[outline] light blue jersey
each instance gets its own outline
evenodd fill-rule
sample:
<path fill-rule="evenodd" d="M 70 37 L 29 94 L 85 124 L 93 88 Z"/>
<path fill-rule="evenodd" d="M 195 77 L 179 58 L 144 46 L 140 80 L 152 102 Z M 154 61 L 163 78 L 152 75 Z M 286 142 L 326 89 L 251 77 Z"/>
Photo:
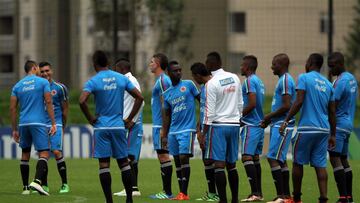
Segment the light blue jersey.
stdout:
<path fill-rule="evenodd" d="M 285 73 L 280 77 L 276 86 L 275 89 L 272 101 L 272 106 L 271 111 L 274 112 L 281 108 L 283 104 L 282 100 L 282 96 L 287 95 L 291 96 L 291 106 L 294 101 L 296 97 L 295 87 L 295 83 L 292 77 L 289 73 Z M 272 125 L 279 127 L 281 127 L 280 126 L 284 120 L 288 112 L 287 112 L 282 115 L 277 117 L 273 117 L 271 120 Z M 294 126 L 295 122 L 295 120 L 293 116 L 290 120 L 290 126 Z"/>
<path fill-rule="evenodd" d="M 195 85 L 192 81 L 188 80 L 182 80 L 175 86 L 170 88 L 164 92 L 164 109 L 171 109 L 171 123 L 170 127 L 169 134 L 177 134 L 185 132 L 195 132 L 196 130 L 195 109 L 196 111 L 195 97 L 199 95 L 199 92 Z"/>
<path fill-rule="evenodd" d="M 241 121 L 246 125 L 255 126 L 259 126 L 264 117 L 262 107 L 263 106 L 265 89 L 264 85 L 260 78 L 256 75 L 252 74 L 245 80 L 242 87 L 242 91 L 244 103 L 244 107 L 245 109 L 247 105 L 248 107 L 248 94 L 251 93 L 255 93 L 256 95 L 256 107 L 250 113 L 243 117 L 242 117 Z"/>
<path fill-rule="evenodd" d="M 319 72 L 313 71 L 308 73 L 302 74 L 298 78 L 298 83 L 296 89 L 305 91 L 305 96 L 302 108 L 299 122 L 298 127 L 298 133 L 329 133 L 329 129 L 330 127 L 328 119 L 328 108 L 330 101 L 334 101 L 334 90 L 331 83 L 323 76 Z"/>
<path fill-rule="evenodd" d="M 68 101 L 68 91 L 65 85 L 62 84 L 54 81 L 53 80 L 50 84 L 50 88 L 51 92 L 53 105 L 55 117 L 56 124 L 60 126 L 62 126 L 63 123 L 62 118 L 62 102 L 64 102 Z M 51 121 L 49 117 L 47 117 L 48 123 L 50 126 L 51 122 Z"/>
<path fill-rule="evenodd" d="M 19 126 L 32 125 L 41 125 L 46 126 L 47 120 L 47 113 L 45 104 L 44 99 L 44 94 L 50 92 L 50 84 L 46 79 L 33 75 L 26 76 L 15 85 L 12 90 L 11 96 L 16 96 L 18 101 L 20 105 L 20 113 Z"/>
<path fill-rule="evenodd" d="M 206 90 L 205 85 L 201 85 L 200 100 L 200 124 L 202 125 L 204 117 L 205 108 L 206 98 Z"/>
<path fill-rule="evenodd" d="M 167 89 L 171 87 L 171 81 L 169 77 L 164 73 L 162 73 L 156 80 L 155 84 L 152 91 L 151 105 L 152 111 L 152 117 L 153 127 L 161 127 L 162 123 L 162 112 L 161 114 L 162 105 L 161 98 L 163 94 Z"/>
<path fill-rule="evenodd" d="M 333 85 L 335 94 L 335 101 L 337 102 L 336 113 L 336 124 L 337 130 L 346 132 L 350 134 L 353 128 L 353 124 L 356 107 L 356 103 L 358 95 L 358 85 L 356 80 L 354 76 L 348 72 L 344 72 L 334 81 Z"/>
<path fill-rule="evenodd" d="M 120 129 L 124 128 L 123 115 L 124 91 L 132 91 L 135 87 L 127 77 L 116 72 L 109 70 L 104 70 L 99 72 L 85 83 L 83 91 L 92 93 L 94 95 L 96 107 L 96 114 L 98 121 L 94 124 L 95 129 Z"/>

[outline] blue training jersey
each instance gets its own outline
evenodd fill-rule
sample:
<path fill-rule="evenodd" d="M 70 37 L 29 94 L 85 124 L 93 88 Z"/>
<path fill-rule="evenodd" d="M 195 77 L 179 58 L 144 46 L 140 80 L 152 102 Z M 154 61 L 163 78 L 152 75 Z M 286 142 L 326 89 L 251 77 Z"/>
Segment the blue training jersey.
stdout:
<path fill-rule="evenodd" d="M 22 79 L 13 87 L 12 91 L 11 96 L 16 96 L 20 106 L 20 113 L 19 126 L 26 125 L 46 125 L 47 121 L 47 115 L 46 106 L 44 100 L 44 94 L 50 92 L 50 86 L 49 82 L 45 79 L 34 75 L 28 75 Z"/>
<path fill-rule="evenodd" d="M 123 117 L 124 91 L 132 91 L 135 87 L 127 77 L 111 70 L 104 70 L 99 72 L 86 82 L 83 91 L 89 92 L 93 94 L 95 100 L 97 121 L 94 126 L 95 128 L 106 129 L 120 129 L 124 128 Z"/>
<path fill-rule="evenodd" d="M 250 113 L 245 116 L 242 117 L 241 121 L 246 125 L 255 126 L 259 126 L 264 117 L 262 107 L 263 106 L 265 89 L 264 85 L 260 78 L 257 75 L 253 74 L 246 78 L 245 80 L 242 87 L 242 91 L 244 103 L 244 109 L 248 104 L 248 94 L 251 93 L 255 93 L 256 95 L 256 106 Z"/>
<path fill-rule="evenodd" d="M 195 97 L 199 95 L 199 92 L 194 83 L 190 80 L 182 80 L 175 86 L 170 88 L 164 92 L 164 109 L 171 109 L 171 123 L 170 127 L 169 134 L 176 134 L 186 132 L 196 132 L 196 122 L 195 118 L 196 118 L 195 112 L 196 108 L 195 101 Z"/>
<path fill-rule="evenodd" d="M 348 132 L 350 134 L 353 128 L 353 124 L 356 107 L 356 103 L 358 95 L 358 87 L 357 82 L 354 76 L 348 72 L 344 72 L 339 75 L 333 84 L 335 95 L 335 101 L 337 102 L 336 113 L 336 126 L 337 130 L 342 131 Z"/>
<path fill-rule="evenodd" d="M 200 118 L 199 116 L 200 125 L 204 124 L 203 123 L 204 117 L 205 108 L 206 98 L 206 90 L 205 85 L 201 85 L 200 100 Z"/>
<path fill-rule="evenodd" d="M 63 122 L 62 117 L 62 102 L 67 102 L 69 98 L 68 97 L 68 91 L 65 85 L 62 84 L 54 81 L 53 80 L 50 84 L 50 88 L 52 97 L 52 101 L 54 110 L 56 124 L 60 126 L 62 126 Z M 49 124 L 50 126 L 51 122 L 51 121 L 47 114 L 48 125 Z"/>
<path fill-rule="evenodd" d="M 329 129 L 330 127 L 328 119 L 328 108 L 330 101 L 334 101 L 334 91 L 332 85 L 326 78 L 316 71 L 313 71 L 308 73 L 302 74 L 298 76 L 297 86 L 296 89 L 305 91 L 305 96 L 302 107 L 298 127 L 298 132 L 305 133 L 328 133 L 331 131 Z"/>
<path fill-rule="evenodd" d="M 292 77 L 289 73 L 284 73 L 279 79 L 275 88 L 274 95 L 273 95 L 271 111 L 274 112 L 281 108 L 283 104 L 282 101 L 282 96 L 287 95 L 291 96 L 291 106 L 296 99 L 295 83 Z M 273 117 L 271 120 L 272 125 L 279 127 L 285 119 L 288 112 L 287 112 L 282 115 L 277 117 Z M 290 127 L 294 126 L 295 122 L 295 118 L 293 116 L 290 120 L 289 125 Z"/>
<path fill-rule="evenodd" d="M 151 105 L 152 111 L 152 117 L 153 127 L 161 127 L 162 123 L 162 113 L 161 111 L 163 106 L 161 100 L 162 100 L 162 96 L 165 91 L 171 87 L 171 81 L 169 77 L 164 73 L 162 73 L 156 80 L 155 84 L 152 91 Z"/>

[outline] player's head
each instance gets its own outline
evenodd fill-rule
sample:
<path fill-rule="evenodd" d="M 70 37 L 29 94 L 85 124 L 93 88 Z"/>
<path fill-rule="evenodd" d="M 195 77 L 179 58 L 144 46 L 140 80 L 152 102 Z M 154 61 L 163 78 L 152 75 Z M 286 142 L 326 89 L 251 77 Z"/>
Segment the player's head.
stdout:
<path fill-rule="evenodd" d="M 40 62 L 39 65 L 40 70 L 41 74 L 41 78 L 42 77 L 48 80 L 49 81 L 51 81 L 53 73 L 51 66 L 52 65 L 48 62 L 44 61 L 45 62 Z"/>
<path fill-rule="evenodd" d="M 163 70 L 164 71 L 168 66 L 168 58 L 165 54 L 159 53 L 155 54 L 154 54 L 150 62 L 149 67 L 151 72 L 154 73 L 159 72 L 159 70 Z"/>
<path fill-rule="evenodd" d="M 176 61 L 170 61 L 168 66 L 167 68 L 168 74 L 173 84 L 175 85 L 180 81 L 182 76 L 182 72 L 181 72 L 182 70 L 178 62 Z"/>
<path fill-rule="evenodd" d="M 105 53 L 105 52 L 98 50 L 96 51 L 95 51 L 92 57 L 93 65 L 96 71 L 97 71 L 101 68 L 106 68 L 108 65 L 108 59 Z"/>
<path fill-rule="evenodd" d="M 335 76 L 335 75 L 339 75 L 343 72 L 345 71 L 344 62 L 345 61 L 344 58 L 343 54 L 339 52 L 335 52 L 331 54 L 328 57 L 327 61 L 329 69 L 331 74 Z"/>
<path fill-rule="evenodd" d="M 122 74 L 125 74 L 131 71 L 131 65 L 128 59 L 124 58 L 120 58 L 122 59 L 118 59 L 115 63 L 115 69 L 114 67 L 115 71 L 116 71 Z"/>
<path fill-rule="evenodd" d="M 207 69 L 210 71 L 215 71 L 221 68 L 222 64 L 221 57 L 219 53 L 214 51 L 215 52 L 212 52 L 208 53 L 205 64 L 206 64 Z"/>
<path fill-rule="evenodd" d="M 203 63 L 197 62 L 198 63 L 194 63 L 191 67 L 192 76 L 194 79 L 198 84 L 203 84 L 207 82 L 203 79 L 206 78 L 210 76 L 211 75 L 207 68 L 206 67 Z"/>
<path fill-rule="evenodd" d="M 308 58 L 305 66 L 306 72 L 314 71 L 314 70 L 319 72 L 323 64 L 323 57 L 322 55 L 317 53 L 312 53 L 314 54 L 311 54 Z"/>
<path fill-rule="evenodd" d="M 246 55 L 248 56 L 244 56 L 243 59 L 240 69 L 241 73 L 241 75 L 246 76 L 248 76 L 256 72 L 257 66 L 258 66 L 257 59 L 255 56 L 251 55 Z"/>
<path fill-rule="evenodd" d="M 39 76 L 40 74 L 40 70 L 38 65 L 35 61 L 29 60 L 28 60 L 25 62 L 24 69 L 27 74 L 35 74 Z"/>
<path fill-rule="evenodd" d="M 273 58 L 272 63 L 271 69 L 273 70 L 273 74 L 275 75 L 279 75 L 279 76 L 283 74 L 288 71 L 289 63 L 290 63 L 288 55 L 284 53 L 280 53 L 282 54 L 278 54 Z"/>

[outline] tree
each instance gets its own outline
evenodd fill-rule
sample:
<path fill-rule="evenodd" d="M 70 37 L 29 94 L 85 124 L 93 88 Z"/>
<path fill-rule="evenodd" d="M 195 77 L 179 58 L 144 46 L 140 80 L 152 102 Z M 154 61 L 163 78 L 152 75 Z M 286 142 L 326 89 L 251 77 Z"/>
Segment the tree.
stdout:
<path fill-rule="evenodd" d="M 353 22 L 351 26 L 351 30 L 348 35 L 349 36 L 345 37 L 346 47 L 345 54 L 347 67 L 348 67 L 350 72 L 355 72 L 356 68 L 360 66 L 360 0 L 357 0 L 357 2 L 355 6 L 354 5 L 355 15 Z"/>

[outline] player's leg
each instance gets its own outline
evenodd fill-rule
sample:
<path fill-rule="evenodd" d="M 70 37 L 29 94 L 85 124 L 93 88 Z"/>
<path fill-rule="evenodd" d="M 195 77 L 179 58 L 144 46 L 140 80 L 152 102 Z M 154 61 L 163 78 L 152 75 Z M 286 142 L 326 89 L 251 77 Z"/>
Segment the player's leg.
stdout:
<path fill-rule="evenodd" d="M 319 190 L 320 192 L 319 203 L 327 203 L 328 198 L 327 197 L 327 189 L 328 175 L 326 169 L 327 168 L 319 167 L 315 167 L 317 178 Z"/>
<path fill-rule="evenodd" d="M 195 137 L 195 133 L 193 132 L 186 132 L 175 136 L 177 140 L 179 147 L 179 156 L 181 165 L 182 183 L 181 192 L 186 195 L 188 195 L 188 186 L 190 179 L 190 174 L 191 168 L 190 170 L 189 160 L 192 155 L 193 157 L 193 150 Z"/>
<path fill-rule="evenodd" d="M 346 179 L 346 183 L 347 197 L 349 202 L 353 202 L 352 193 L 352 181 L 353 177 L 352 170 L 349 164 L 348 160 L 348 156 L 349 140 L 350 134 L 348 134 L 345 139 L 344 144 L 343 151 L 340 153 L 342 154 L 340 158 L 341 158 L 342 166 L 343 164 Z"/>
<path fill-rule="evenodd" d="M 174 159 L 176 170 L 177 179 L 179 187 L 179 191 L 181 191 L 182 187 L 182 175 L 181 164 L 179 155 L 175 155 L 174 158 Z"/>
<path fill-rule="evenodd" d="M 338 132 L 336 134 L 336 145 L 335 149 L 329 149 L 330 162 L 332 166 L 333 170 L 334 176 L 339 194 L 339 198 L 338 202 L 348 202 L 347 197 L 346 184 L 346 180 L 344 168 L 341 161 L 341 153 L 343 150 L 345 138 L 345 135 Z"/>
<path fill-rule="evenodd" d="M 103 192 L 106 199 L 106 203 L 111 203 L 113 202 L 111 190 L 111 184 L 112 182 L 110 170 L 110 157 L 105 157 L 101 158 L 98 158 L 99 164 L 99 177 Z"/>
<path fill-rule="evenodd" d="M 48 145 L 49 141 L 47 128 L 42 126 L 31 126 L 29 129 L 31 133 L 34 144 L 35 150 L 39 151 L 38 152 L 39 158 L 36 167 L 36 171 L 34 181 L 29 185 L 31 189 L 37 190 L 40 194 L 47 195 L 49 195 L 41 186 L 44 180 L 48 170 L 48 163 L 47 163 L 49 156 L 49 149 Z"/>
<path fill-rule="evenodd" d="M 164 196 L 172 197 L 172 191 L 171 184 L 172 172 L 173 172 L 171 160 L 169 155 L 169 151 L 166 149 L 164 149 L 161 143 L 161 139 L 160 132 L 161 128 L 153 128 L 153 141 L 154 149 L 156 150 L 158 159 L 160 163 L 160 168 L 162 181 L 163 189 L 161 192 L 151 196 L 153 198 L 166 197 Z"/>
<path fill-rule="evenodd" d="M 132 171 L 132 182 L 133 196 L 140 196 L 141 194 L 138 188 L 138 164 L 141 150 L 142 140 L 142 136 L 143 132 L 141 123 L 137 123 L 131 130 L 131 134 L 130 139 L 128 136 L 128 156 L 130 163 L 130 164 Z M 129 133 L 130 135 L 130 130 Z"/>
<path fill-rule="evenodd" d="M 69 186 L 67 182 L 67 169 L 65 159 L 62 152 L 63 146 L 63 130 L 60 128 L 59 128 L 55 135 L 51 136 L 50 139 L 50 144 L 52 153 L 54 154 L 57 165 L 58 172 L 61 178 L 62 183 L 59 193 L 68 193 L 70 190 Z"/>
<path fill-rule="evenodd" d="M 283 182 L 283 188 L 284 198 L 287 199 L 291 199 L 290 188 L 289 181 L 290 177 L 289 170 L 286 160 L 285 159 L 284 163 L 280 163 L 281 167 L 282 176 Z"/>
<path fill-rule="evenodd" d="M 188 154 L 180 154 L 180 159 L 181 167 L 182 181 L 181 190 L 180 190 L 183 194 L 188 195 L 188 187 L 190 179 L 190 173 L 191 171 L 189 163 L 190 155 Z"/>
<path fill-rule="evenodd" d="M 225 132 L 224 135 L 226 137 L 227 147 L 226 165 L 228 176 L 228 180 L 232 196 L 232 198 L 231 202 L 234 203 L 238 203 L 238 199 L 239 179 L 238 172 L 236 166 L 236 161 L 238 160 L 239 138 L 239 133 L 240 127 L 238 126 L 228 126 L 224 127 Z"/>
<path fill-rule="evenodd" d="M 124 188 L 125 188 L 126 194 L 126 203 L 131 203 L 133 202 L 132 195 L 132 174 L 131 167 L 128 160 L 127 145 L 126 131 L 124 130 L 113 130 L 108 132 L 111 134 L 111 143 L 112 155 L 117 161 L 118 166 L 121 171 L 121 176 Z"/>
<path fill-rule="evenodd" d="M 260 156 L 262 154 L 264 138 L 264 129 L 259 127 L 255 127 L 256 136 L 258 140 L 257 147 L 255 153 L 254 160 L 254 164 L 256 169 L 257 187 L 260 200 L 263 200 L 262 187 L 261 171 Z"/>
<path fill-rule="evenodd" d="M 295 203 L 297 202 L 301 202 L 301 194 L 302 196 L 301 190 L 303 174 L 303 165 L 298 164 L 294 162 L 293 163 L 292 173 L 293 191 L 293 199 Z"/>
<path fill-rule="evenodd" d="M 20 126 L 19 129 L 20 141 L 19 145 L 22 149 L 22 155 L 20 163 L 20 169 L 23 185 L 23 190 L 22 194 L 26 195 L 29 194 L 30 194 L 29 185 L 29 166 L 30 154 L 31 150 L 32 138 L 30 132 L 28 131 L 28 127 L 24 126 Z"/>

